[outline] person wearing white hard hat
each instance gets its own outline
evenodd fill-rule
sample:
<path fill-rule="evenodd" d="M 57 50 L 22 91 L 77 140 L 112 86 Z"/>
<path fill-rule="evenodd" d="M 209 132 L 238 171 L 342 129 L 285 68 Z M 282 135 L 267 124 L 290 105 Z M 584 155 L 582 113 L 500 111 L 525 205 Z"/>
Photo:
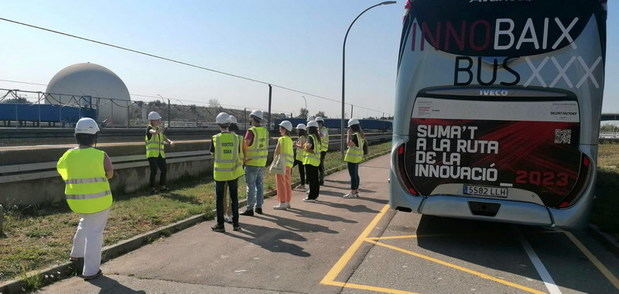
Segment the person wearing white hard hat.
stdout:
<path fill-rule="evenodd" d="M 227 195 L 226 189 L 224 189 L 224 221 L 227 223 L 231 224 L 233 223 L 232 212 L 231 208 L 230 199 Z M 244 141 L 243 140 L 242 137 L 235 133 L 239 131 L 238 124 L 238 122 L 235 116 L 229 114 L 228 119 L 229 124 L 228 129 L 228 131 L 233 134 L 235 134 L 240 137 L 240 142 Z M 242 157 L 240 166 L 242 170 L 242 167 L 243 163 L 242 162 Z"/>
<path fill-rule="evenodd" d="M 344 160 L 347 164 L 349 174 L 351 178 L 351 188 L 350 192 L 342 197 L 347 198 L 354 198 L 359 197 L 359 186 L 360 182 L 359 173 L 359 164 L 363 159 L 364 155 L 367 154 L 367 146 L 364 134 L 361 128 L 359 120 L 355 119 L 351 119 L 348 121 L 347 142 L 348 148 L 345 155 Z"/>
<path fill-rule="evenodd" d="M 291 122 L 287 120 L 283 120 L 279 125 L 279 132 L 281 136 L 278 139 L 276 147 L 274 152 L 274 156 L 279 156 L 279 161 L 284 160 L 284 174 L 275 174 L 276 188 L 276 195 L 279 202 L 273 209 L 280 210 L 291 208 L 290 203 L 292 195 L 291 178 L 292 180 L 292 168 L 294 161 L 293 141 L 290 137 L 293 128 Z"/>
<path fill-rule="evenodd" d="M 113 177 L 114 171 L 111 160 L 105 152 L 95 148 L 99 128 L 96 122 L 90 118 L 81 118 L 75 125 L 75 138 L 79 146 L 66 151 L 57 163 L 57 170 L 65 183 L 65 195 L 67 203 L 72 211 L 79 214 L 80 218 L 74 237 L 69 259 L 79 268 L 83 261 L 81 276 L 87 281 L 103 275 L 100 269 L 101 257 L 101 250 L 103 243 L 103 232 L 106 225 L 113 199 L 108 180 Z"/>
<path fill-rule="evenodd" d="M 315 202 L 319 195 L 320 189 L 318 168 L 320 164 L 320 154 L 321 140 L 318 128 L 318 125 L 316 121 L 309 121 L 307 125 L 308 136 L 307 141 L 304 146 L 304 158 L 303 162 L 306 172 L 306 176 L 309 186 L 309 191 L 308 196 L 303 200 L 306 202 Z"/>
<path fill-rule="evenodd" d="M 325 125 L 324 119 L 318 115 L 315 120 L 318 124 L 318 128 L 321 139 L 320 158 L 319 175 L 319 179 L 320 185 L 324 185 L 324 162 L 329 145 L 329 136 L 328 129 Z"/>
<path fill-rule="evenodd" d="M 151 195 L 161 191 L 165 192 L 168 191 L 166 184 L 167 164 L 165 158 L 165 144 L 174 145 L 174 142 L 165 136 L 165 130 L 161 125 L 161 120 L 162 118 L 159 113 L 152 111 L 148 114 L 149 125 L 147 127 L 145 135 L 146 157 L 149 163 L 150 171 L 150 179 Z M 159 189 L 158 189 L 155 181 L 158 169 L 160 173 Z"/>
<path fill-rule="evenodd" d="M 297 188 L 303 191 L 307 190 L 306 184 L 305 169 L 303 162 L 304 152 L 304 147 L 303 147 L 307 140 L 306 124 L 301 123 L 296 126 L 298 138 L 294 145 L 295 149 L 295 160 L 293 164 L 293 168 L 298 165 L 299 174 L 301 183 Z"/>
<path fill-rule="evenodd" d="M 230 197 L 232 212 L 233 231 L 240 231 L 238 207 L 238 178 L 243 175 L 241 138 L 236 134 L 229 132 L 229 125 L 230 123 L 229 114 L 222 112 L 217 115 L 215 123 L 220 127 L 221 132 L 213 136 L 210 150 L 213 155 L 213 177 L 215 181 L 216 195 L 216 219 L 217 223 L 211 229 L 216 232 L 225 232 L 224 223 L 224 205 L 225 189 L 228 188 L 228 193 Z"/>
<path fill-rule="evenodd" d="M 261 126 L 264 119 L 262 110 L 253 110 L 250 114 L 251 126 L 245 134 L 243 148 L 245 158 L 244 162 L 245 166 L 245 178 L 247 186 L 247 209 L 241 214 L 245 216 L 253 216 L 255 212 L 259 214 L 263 214 L 262 207 L 264 201 L 263 186 L 263 173 L 268 159 L 269 135 L 267 128 Z"/>

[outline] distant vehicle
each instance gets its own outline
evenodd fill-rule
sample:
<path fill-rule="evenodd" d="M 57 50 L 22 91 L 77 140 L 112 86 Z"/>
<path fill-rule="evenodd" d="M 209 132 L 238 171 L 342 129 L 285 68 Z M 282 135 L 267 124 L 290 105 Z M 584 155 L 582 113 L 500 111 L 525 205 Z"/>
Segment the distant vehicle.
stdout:
<path fill-rule="evenodd" d="M 431 215 L 548 226 L 577 227 L 584 224 L 592 204 L 604 77 L 606 21 L 606 1 L 588 0 L 555 0 L 533 1 L 528 0 L 492 1 L 415 0 L 408 3 L 403 28 L 399 53 L 391 176 L 390 205 L 399 210 Z"/>

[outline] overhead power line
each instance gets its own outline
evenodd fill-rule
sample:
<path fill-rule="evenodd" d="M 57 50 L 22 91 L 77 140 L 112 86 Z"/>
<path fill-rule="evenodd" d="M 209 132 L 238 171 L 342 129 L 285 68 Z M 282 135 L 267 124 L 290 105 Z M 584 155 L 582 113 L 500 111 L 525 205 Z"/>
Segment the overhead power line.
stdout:
<path fill-rule="evenodd" d="M 0 20 L 11 23 L 57 34 L 93 43 L 139 54 L 166 61 L 204 70 L 223 75 L 244 80 L 271 86 L 297 93 L 302 94 L 329 101 L 340 103 L 340 100 L 335 99 L 288 87 L 274 83 L 235 74 L 194 64 L 187 62 L 150 53 L 106 42 L 96 40 L 68 33 L 27 23 L 0 17 Z M 383 112 L 383 111 L 362 106 L 349 103 L 345 104 L 350 105 L 367 110 L 378 112 Z"/>

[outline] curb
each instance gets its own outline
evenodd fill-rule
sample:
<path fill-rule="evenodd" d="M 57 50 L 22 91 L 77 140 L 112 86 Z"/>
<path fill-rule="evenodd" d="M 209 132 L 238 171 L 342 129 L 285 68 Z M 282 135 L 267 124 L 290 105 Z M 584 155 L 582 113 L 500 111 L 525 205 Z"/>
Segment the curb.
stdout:
<path fill-rule="evenodd" d="M 135 250 L 153 242 L 161 237 L 166 237 L 172 234 L 188 228 L 202 222 L 209 220 L 208 215 L 204 213 L 188 217 L 179 221 L 133 237 L 105 247 L 102 250 L 102 263 Z M 0 294 L 24 293 L 32 291 L 61 280 L 74 276 L 76 271 L 71 262 L 66 262 L 43 269 L 31 271 L 23 275 L 25 277 L 6 281 L 0 285 Z M 390 149 L 383 152 L 376 153 L 367 156 L 364 162 L 392 152 Z M 324 171 L 326 175 L 345 169 L 346 165 L 343 164 Z M 276 190 L 270 190 L 263 195 L 268 198 L 276 195 Z M 246 200 L 239 201 L 239 207 L 246 206 Z M 296 181 L 293 185 L 298 185 L 301 181 Z M 216 212 L 215 208 L 212 212 Z"/>
<path fill-rule="evenodd" d="M 602 231 L 598 226 L 593 224 L 589 224 L 588 226 L 588 230 L 593 236 L 604 244 L 607 248 L 610 251 L 616 255 L 619 256 L 619 240 L 609 234 Z"/>

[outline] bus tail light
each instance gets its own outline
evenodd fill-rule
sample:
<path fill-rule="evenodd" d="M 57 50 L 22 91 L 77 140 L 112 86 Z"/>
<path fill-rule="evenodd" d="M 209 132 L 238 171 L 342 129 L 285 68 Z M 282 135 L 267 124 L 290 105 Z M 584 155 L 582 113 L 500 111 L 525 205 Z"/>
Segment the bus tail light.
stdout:
<path fill-rule="evenodd" d="M 419 195 L 417 191 L 413 186 L 410 180 L 406 171 L 406 160 L 405 162 L 406 154 L 406 144 L 404 143 L 397 147 L 397 161 L 396 159 L 397 167 L 397 177 L 401 185 L 405 187 L 408 193 L 415 196 Z"/>
<path fill-rule="evenodd" d="M 582 195 L 590 177 L 591 171 L 591 159 L 586 155 L 582 153 L 581 166 L 578 176 L 577 181 L 569 195 L 564 199 L 556 206 L 559 208 L 567 208 L 572 206 Z"/>

